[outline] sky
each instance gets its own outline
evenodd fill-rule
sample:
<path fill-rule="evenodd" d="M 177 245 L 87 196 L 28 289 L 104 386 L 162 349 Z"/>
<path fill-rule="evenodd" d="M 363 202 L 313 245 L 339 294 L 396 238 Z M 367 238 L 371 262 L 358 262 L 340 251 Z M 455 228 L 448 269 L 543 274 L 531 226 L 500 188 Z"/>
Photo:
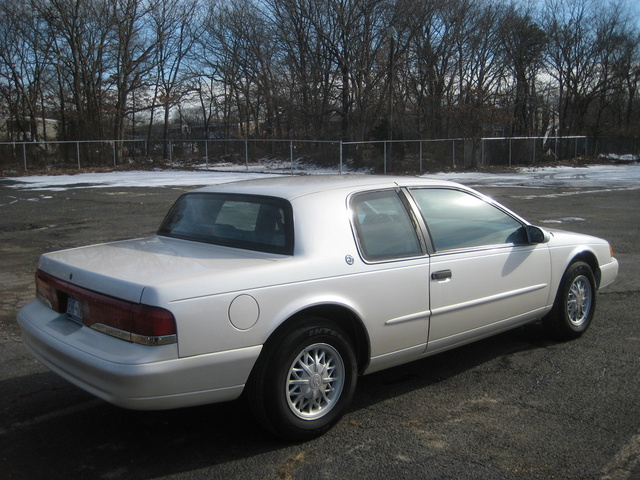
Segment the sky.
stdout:
<path fill-rule="evenodd" d="M 622 165 L 594 165 L 582 167 L 568 167 L 522 168 L 506 173 L 460 172 L 428 174 L 424 177 L 454 181 L 474 187 L 488 186 L 495 187 L 527 187 L 532 189 L 550 187 L 613 189 L 640 189 L 640 164 L 636 162 Z M 12 177 L 10 187 L 18 190 L 41 191 L 61 191 L 79 188 L 174 187 L 186 187 L 216 184 L 254 178 L 264 178 L 267 174 L 248 171 L 244 173 L 217 171 L 195 171 L 156 170 L 152 171 L 134 171 L 95 173 L 81 173 L 73 175 L 48 175 Z M 317 174 L 336 172 L 331 171 L 323 172 L 316 170 Z"/>

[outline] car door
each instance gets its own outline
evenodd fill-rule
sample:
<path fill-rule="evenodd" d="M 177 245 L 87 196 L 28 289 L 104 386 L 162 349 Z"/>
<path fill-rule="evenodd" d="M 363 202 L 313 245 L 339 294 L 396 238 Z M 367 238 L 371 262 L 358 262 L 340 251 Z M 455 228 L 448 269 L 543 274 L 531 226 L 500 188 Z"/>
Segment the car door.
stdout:
<path fill-rule="evenodd" d="M 349 279 L 349 295 L 366 326 L 369 337 L 371 359 L 366 372 L 379 370 L 420 358 L 425 352 L 428 335 L 430 312 L 426 287 L 429 282 L 429 259 L 423 237 L 420 233 L 419 222 L 399 188 L 388 189 L 359 192 L 351 197 L 349 204 L 355 236 L 363 264 L 356 281 L 352 275 Z"/>
<path fill-rule="evenodd" d="M 431 315 L 427 351 L 435 352 L 493 334 L 537 318 L 549 302 L 550 256 L 547 244 L 530 244 L 527 239 L 526 228 L 522 221 L 493 203 L 468 191 L 454 188 L 417 188 L 409 190 L 425 221 L 431 243 L 429 290 Z"/>

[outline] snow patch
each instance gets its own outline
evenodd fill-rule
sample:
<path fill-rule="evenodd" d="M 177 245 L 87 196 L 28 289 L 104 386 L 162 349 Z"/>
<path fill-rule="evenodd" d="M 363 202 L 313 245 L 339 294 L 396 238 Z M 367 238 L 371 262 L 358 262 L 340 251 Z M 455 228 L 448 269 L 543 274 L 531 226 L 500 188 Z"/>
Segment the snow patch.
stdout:
<path fill-rule="evenodd" d="M 517 169 L 512 172 L 498 173 L 476 172 L 456 172 L 429 174 L 422 175 L 425 177 L 452 181 L 478 187 L 522 187 L 536 189 L 566 187 L 565 192 L 549 194 L 555 196 L 573 195 L 571 188 L 593 188 L 600 192 L 604 189 L 640 189 L 640 164 L 622 164 L 618 165 L 595 165 L 583 167 L 571 167 L 567 166 L 538 168 L 530 167 Z M 249 172 L 155 170 L 97 173 L 82 173 L 74 175 L 34 176 L 14 177 L 8 180 L 15 182 L 11 187 L 20 190 L 36 190 L 63 191 L 77 188 L 150 187 L 191 187 L 217 184 L 235 181 L 279 175 L 273 174 Z M 332 169 L 316 169 L 312 174 L 338 174 Z M 541 193 L 530 196 L 533 198 L 545 195 Z M 285 168 L 281 174 L 288 174 Z"/>

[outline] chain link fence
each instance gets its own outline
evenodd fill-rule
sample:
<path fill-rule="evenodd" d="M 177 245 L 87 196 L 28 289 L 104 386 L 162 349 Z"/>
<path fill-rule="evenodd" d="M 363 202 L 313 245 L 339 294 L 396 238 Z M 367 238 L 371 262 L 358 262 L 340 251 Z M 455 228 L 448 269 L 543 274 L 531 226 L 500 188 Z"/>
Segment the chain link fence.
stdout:
<path fill-rule="evenodd" d="M 517 137 L 466 139 L 368 141 L 357 142 L 254 139 L 148 141 L 144 140 L 104 141 L 0 142 L 0 170 L 13 173 L 48 170 L 106 168 L 111 169 L 158 168 L 216 169 L 295 173 L 311 173 L 315 170 L 330 171 L 337 173 L 360 171 L 371 173 L 418 173 L 457 169 L 492 167 L 529 166 L 552 163 L 581 157 L 612 153 L 639 155 L 640 141 L 621 140 L 576 136 L 572 137 Z"/>

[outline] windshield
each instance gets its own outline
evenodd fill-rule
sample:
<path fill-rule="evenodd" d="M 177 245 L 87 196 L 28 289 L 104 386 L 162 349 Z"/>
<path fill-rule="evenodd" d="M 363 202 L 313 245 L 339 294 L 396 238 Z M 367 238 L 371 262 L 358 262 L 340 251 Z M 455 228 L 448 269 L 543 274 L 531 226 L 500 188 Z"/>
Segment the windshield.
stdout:
<path fill-rule="evenodd" d="M 159 235 L 167 236 L 239 248 L 291 255 L 293 251 L 293 219 L 290 204 L 283 199 L 259 196 L 215 193 L 189 193 L 180 197 L 170 210 L 158 231 Z"/>

